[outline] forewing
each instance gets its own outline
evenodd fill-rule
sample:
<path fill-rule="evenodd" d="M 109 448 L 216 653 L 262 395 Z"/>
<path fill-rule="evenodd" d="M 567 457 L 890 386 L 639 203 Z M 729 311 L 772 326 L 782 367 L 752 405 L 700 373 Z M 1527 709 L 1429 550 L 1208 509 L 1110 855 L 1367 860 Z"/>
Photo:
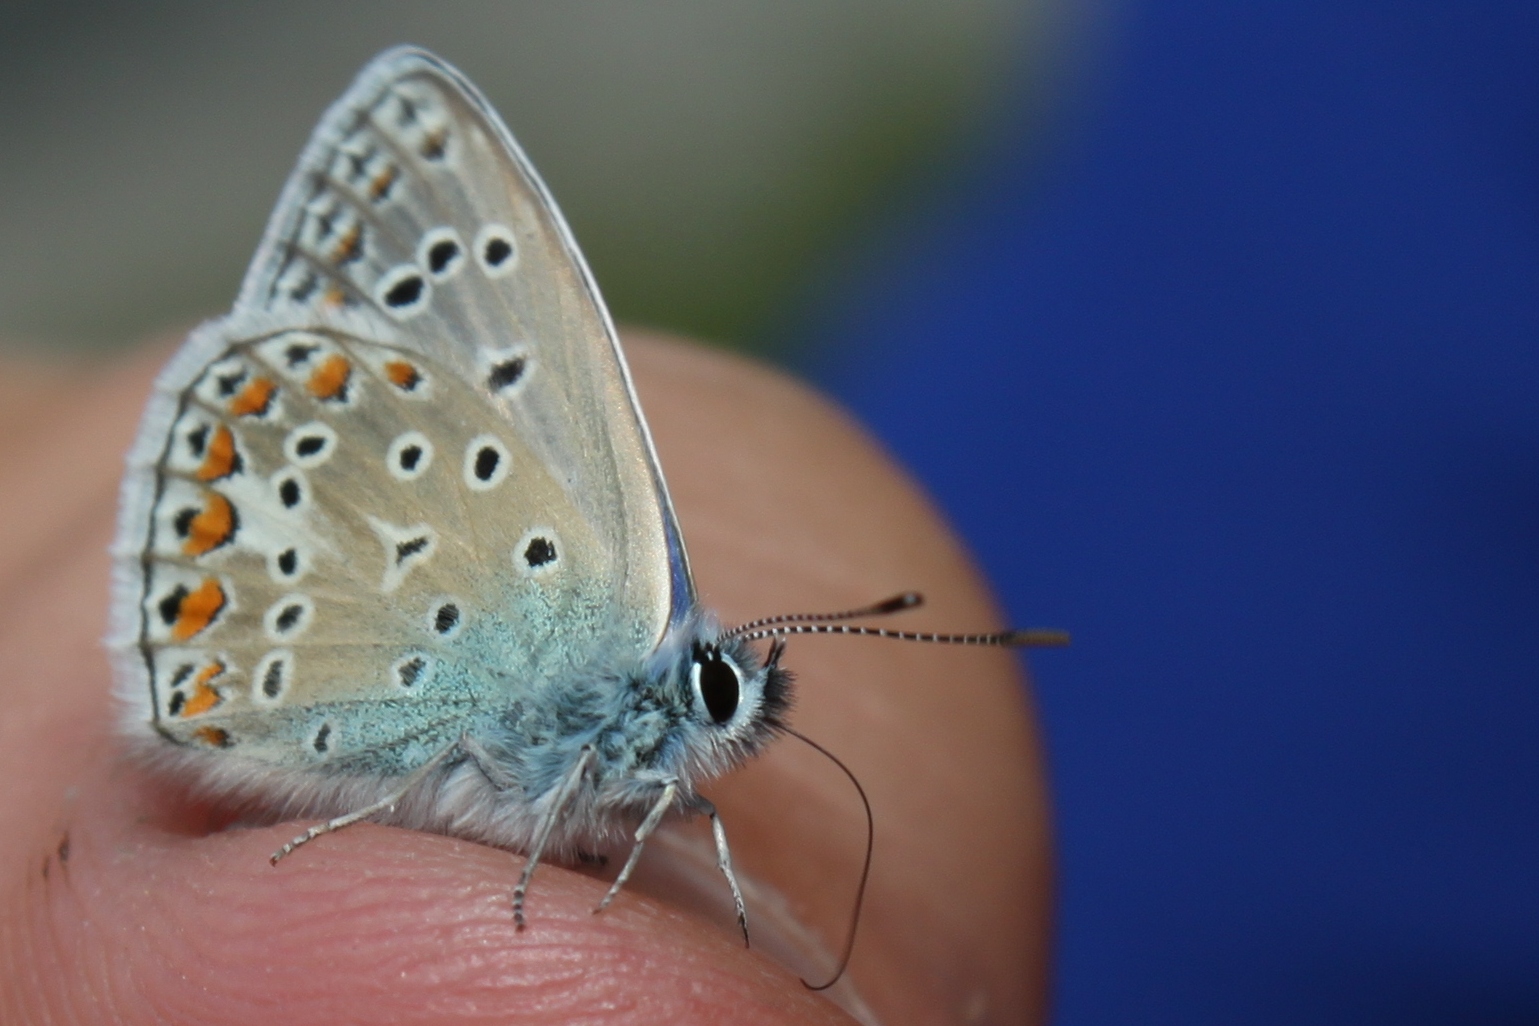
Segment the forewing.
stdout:
<path fill-rule="evenodd" d="M 150 717 L 164 734 L 196 746 L 233 747 L 278 766 L 309 760 L 340 770 L 396 772 L 419 762 L 479 717 L 575 674 L 638 664 L 694 600 L 687 565 L 661 476 L 609 320 L 560 216 L 496 115 L 453 70 L 414 50 L 379 57 L 323 119 L 284 192 L 232 316 L 198 331 L 163 375 L 129 465 L 117 548 L 116 645 L 124 677 L 150 696 Z"/>

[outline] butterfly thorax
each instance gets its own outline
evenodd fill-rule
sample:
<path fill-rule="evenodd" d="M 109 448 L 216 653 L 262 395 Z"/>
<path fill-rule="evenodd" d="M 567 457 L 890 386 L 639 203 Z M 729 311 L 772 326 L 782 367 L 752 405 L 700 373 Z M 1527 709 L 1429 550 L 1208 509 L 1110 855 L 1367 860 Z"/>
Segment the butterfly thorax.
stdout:
<path fill-rule="evenodd" d="M 585 790 L 603 805 L 647 805 L 666 782 L 674 782 L 688 795 L 698 781 L 716 776 L 749 758 L 780 729 L 790 702 L 790 674 L 777 666 L 765 665 L 750 646 L 737 639 L 724 639 L 708 619 L 697 614 L 671 632 L 648 660 L 629 669 L 596 671 L 587 679 L 566 683 L 558 694 L 511 702 L 477 740 L 508 780 L 517 780 L 526 800 L 536 800 L 554 789 L 584 750 L 591 752 Z"/>

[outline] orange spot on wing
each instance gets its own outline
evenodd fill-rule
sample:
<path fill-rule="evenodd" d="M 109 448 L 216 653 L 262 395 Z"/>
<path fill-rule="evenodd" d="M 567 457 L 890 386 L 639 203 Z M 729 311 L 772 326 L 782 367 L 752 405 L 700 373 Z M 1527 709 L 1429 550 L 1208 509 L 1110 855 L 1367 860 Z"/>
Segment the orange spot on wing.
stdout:
<path fill-rule="evenodd" d="M 194 736 L 197 740 L 214 747 L 224 748 L 229 747 L 232 743 L 229 733 L 222 728 L 207 726 L 194 731 Z"/>
<path fill-rule="evenodd" d="M 178 607 L 176 617 L 171 629 L 171 636 L 178 641 L 186 641 L 207 628 L 224 608 L 227 602 L 227 596 L 216 578 L 206 578 L 197 589 L 184 597 Z"/>
<path fill-rule="evenodd" d="M 194 557 L 200 556 L 230 541 L 236 530 L 236 517 L 234 508 L 228 499 L 216 492 L 208 492 L 206 508 L 192 519 L 188 527 L 188 534 L 183 546 L 183 554 Z"/>
<path fill-rule="evenodd" d="M 400 174 L 398 170 L 394 165 L 390 165 L 385 168 L 370 182 L 369 191 L 370 199 L 377 202 L 386 196 Z"/>
<path fill-rule="evenodd" d="M 263 416 L 268 412 L 277 389 L 275 384 L 270 378 L 258 377 L 252 380 L 230 401 L 229 410 L 233 416 Z"/>
<path fill-rule="evenodd" d="M 448 137 L 448 129 L 444 126 L 430 132 L 424 139 L 420 152 L 426 158 L 432 160 L 441 159 L 445 153 L 445 148 Z"/>
<path fill-rule="evenodd" d="M 319 400 L 335 400 L 343 397 L 352 372 L 351 364 L 342 355 L 332 354 L 324 359 L 312 373 L 306 385 L 309 392 Z"/>
<path fill-rule="evenodd" d="M 183 705 L 181 715 L 185 717 L 197 715 L 214 708 L 222 699 L 220 693 L 211 685 L 211 681 L 223 674 L 226 668 L 222 662 L 216 660 L 199 672 L 194 680 L 190 696 Z"/>
<path fill-rule="evenodd" d="M 204 458 L 195 475 L 201 481 L 213 481 L 227 477 L 239 469 L 239 458 L 233 434 L 227 426 L 219 425 L 215 429 L 205 451 Z"/>
<path fill-rule="evenodd" d="M 345 291 L 338 284 L 332 283 L 325 291 L 322 297 L 323 302 L 327 305 L 334 308 L 340 308 L 346 304 L 347 298 Z"/>
<path fill-rule="evenodd" d="M 362 254 L 362 240 L 363 230 L 361 225 L 355 224 L 344 232 L 332 254 L 333 261 L 339 265 L 351 262 L 359 258 Z"/>
<path fill-rule="evenodd" d="M 413 391 L 421 381 L 421 373 L 411 364 L 403 360 L 392 360 L 385 364 L 384 369 L 388 380 L 395 386 L 403 391 Z"/>

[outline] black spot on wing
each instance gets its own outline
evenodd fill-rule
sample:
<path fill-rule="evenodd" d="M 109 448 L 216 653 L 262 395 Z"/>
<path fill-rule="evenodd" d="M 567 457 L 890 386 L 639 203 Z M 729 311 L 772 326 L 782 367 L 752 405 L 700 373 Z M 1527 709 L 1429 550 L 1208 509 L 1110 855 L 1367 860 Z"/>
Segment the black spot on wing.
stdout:
<path fill-rule="evenodd" d="M 487 379 L 488 387 L 495 392 L 511 387 L 521 379 L 526 369 L 527 361 L 523 356 L 517 356 L 498 363 L 492 367 Z"/>
<path fill-rule="evenodd" d="M 396 309 L 402 309 L 409 308 L 419 302 L 423 294 L 425 284 L 423 279 L 418 276 L 412 275 L 403 278 L 391 286 L 384 294 L 384 301 L 386 305 Z"/>
<path fill-rule="evenodd" d="M 428 249 L 427 260 L 429 270 L 436 275 L 444 272 L 460 254 L 459 244 L 451 239 L 445 239 L 434 244 Z"/>
<path fill-rule="evenodd" d="M 554 544 L 549 539 L 542 537 L 535 537 L 528 544 L 524 552 L 524 558 L 529 567 L 536 568 L 550 563 L 558 557 Z"/>

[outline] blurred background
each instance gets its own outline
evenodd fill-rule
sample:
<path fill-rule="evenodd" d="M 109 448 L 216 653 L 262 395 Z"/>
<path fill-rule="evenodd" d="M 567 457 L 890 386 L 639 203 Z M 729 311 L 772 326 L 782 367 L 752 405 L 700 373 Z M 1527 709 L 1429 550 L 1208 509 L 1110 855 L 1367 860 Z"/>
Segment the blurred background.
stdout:
<path fill-rule="evenodd" d="M 701 0 L 545 2 L 275 2 L 212 5 L 178 0 L 132 3 L 0 3 L 0 255 L 0 337 L 56 344 L 107 344 L 228 307 L 284 178 L 318 117 L 374 52 L 409 41 L 445 54 L 489 95 L 557 197 L 617 317 L 762 350 L 783 342 L 782 321 L 823 271 L 889 208 L 913 200 L 1026 99 L 1014 85 L 1028 73 L 1053 0 L 785 0 L 771 4 Z"/>
<path fill-rule="evenodd" d="M 785 361 L 851 406 L 928 485 L 987 567 L 1015 621 L 1072 628 L 1076 646 L 1033 658 L 1056 799 L 1061 876 L 1055 1022 L 1064 1023 L 1514 1023 L 1539 1021 L 1539 130 L 1539 5 L 1491 0 L 1055 0 L 675 3 L 6 5 L 0 12 L 0 334 L 51 347 L 112 344 L 226 308 L 281 182 L 316 116 L 374 50 L 406 38 L 439 49 L 486 89 L 557 194 L 619 319 L 688 332 Z"/>

